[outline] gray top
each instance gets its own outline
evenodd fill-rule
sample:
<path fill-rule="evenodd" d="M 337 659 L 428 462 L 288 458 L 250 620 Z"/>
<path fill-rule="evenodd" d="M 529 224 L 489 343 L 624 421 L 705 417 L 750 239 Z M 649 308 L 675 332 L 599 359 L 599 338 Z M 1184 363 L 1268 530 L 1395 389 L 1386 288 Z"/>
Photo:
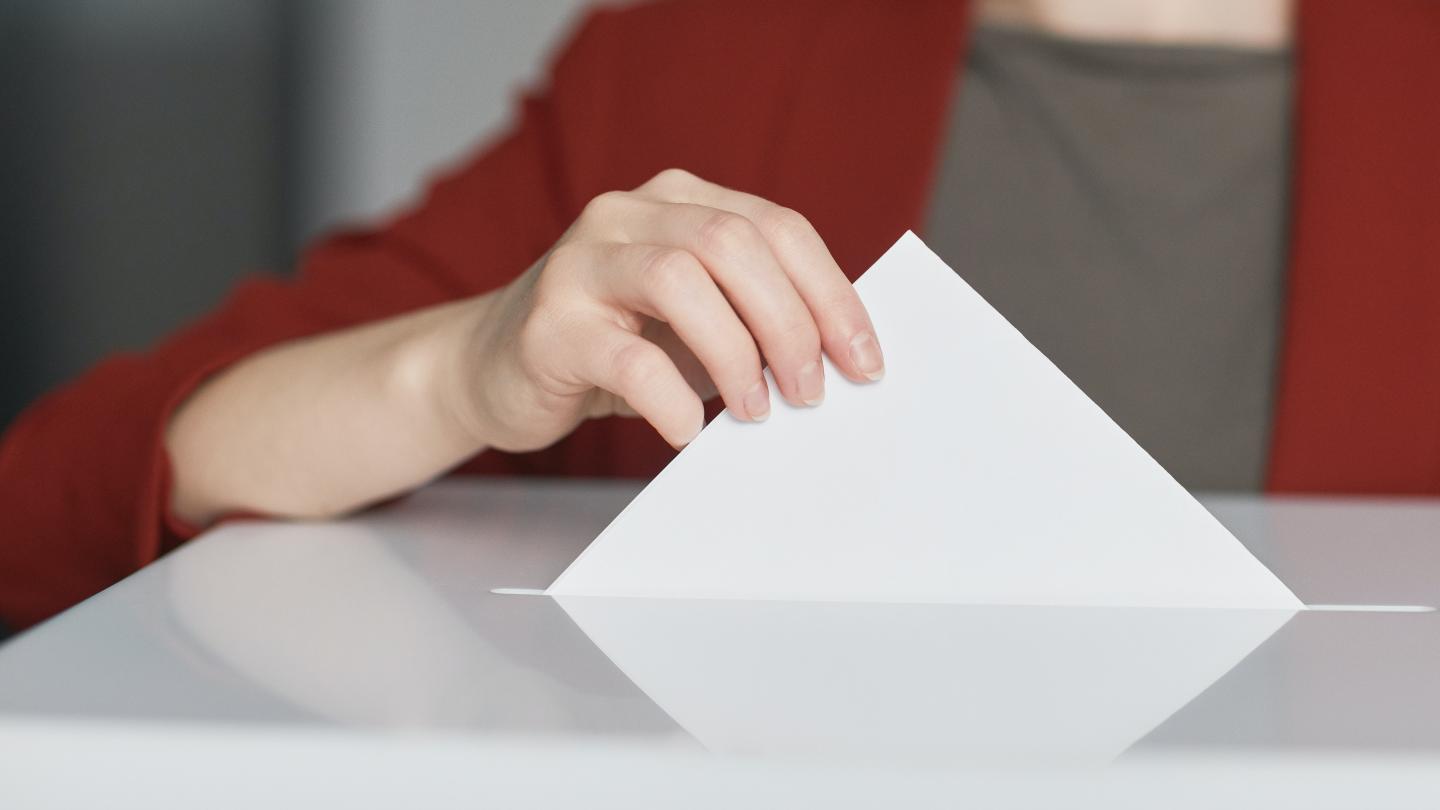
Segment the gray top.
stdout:
<path fill-rule="evenodd" d="M 1162 47 L 1074 41 L 992 26 L 975 31 L 931 207 L 926 241 L 1184 485 L 1203 489 L 1254 490 L 1263 482 L 1282 308 L 1286 241 L 1291 72 L 1291 52 L 1204 47 Z"/>

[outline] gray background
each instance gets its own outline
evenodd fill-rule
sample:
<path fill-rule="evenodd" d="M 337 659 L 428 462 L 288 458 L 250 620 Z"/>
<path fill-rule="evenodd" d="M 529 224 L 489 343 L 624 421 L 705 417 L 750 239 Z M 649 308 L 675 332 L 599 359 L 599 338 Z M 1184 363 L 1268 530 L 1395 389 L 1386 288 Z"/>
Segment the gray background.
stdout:
<path fill-rule="evenodd" d="M 297 246 L 340 223 L 375 218 L 415 197 L 426 175 L 461 156 L 506 120 L 516 90 L 532 79 L 584 0 L 423 0 L 402 3 L 383 0 L 128 0 L 14 0 L 0 5 L 0 299 L 0 426 L 6 425 L 29 401 L 113 351 L 141 348 L 212 305 L 244 273 L 288 271 Z"/>

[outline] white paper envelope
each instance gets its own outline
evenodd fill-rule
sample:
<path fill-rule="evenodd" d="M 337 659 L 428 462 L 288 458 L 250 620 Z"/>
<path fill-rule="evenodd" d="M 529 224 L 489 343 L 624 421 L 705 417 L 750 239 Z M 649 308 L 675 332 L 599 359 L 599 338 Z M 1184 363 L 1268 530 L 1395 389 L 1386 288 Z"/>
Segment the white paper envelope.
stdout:
<path fill-rule="evenodd" d="M 1078 388 L 912 233 L 905 234 L 856 284 L 884 346 L 888 375 L 878 384 L 853 385 L 827 365 L 827 400 L 818 408 L 791 408 L 778 399 L 766 423 L 743 423 L 723 413 L 667 467 L 550 587 L 553 595 L 1046 605 L 1267 608 L 1298 609 L 1298 599 Z"/>

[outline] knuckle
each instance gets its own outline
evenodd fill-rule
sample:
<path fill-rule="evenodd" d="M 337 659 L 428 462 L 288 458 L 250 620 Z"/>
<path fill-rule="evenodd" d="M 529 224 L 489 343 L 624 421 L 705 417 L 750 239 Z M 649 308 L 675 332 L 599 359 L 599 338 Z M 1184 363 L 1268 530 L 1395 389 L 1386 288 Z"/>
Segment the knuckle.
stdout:
<path fill-rule="evenodd" d="M 698 243 L 701 249 L 713 255 L 726 256 L 733 256 L 743 252 L 752 242 L 755 237 L 755 226 L 744 217 L 730 212 L 717 211 L 708 216 L 701 225 L 697 234 Z"/>
<path fill-rule="evenodd" d="M 677 188 L 687 186 L 697 182 L 698 178 L 690 172 L 681 168 L 671 167 L 658 172 L 646 185 L 656 188 Z"/>
<path fill-rule="evenodd" d="M 783 318 L 776 328 L 775 335 L 784 352 L 802 357 L 808 357 L 818 352 L 820 347 L 819 335 L 815 324 L 810 318 L 793 315 Z"/>
<path fill-rule="evenodd" d="M 578 220 L 583 223 L 593 223 L 611 221 L 627 198 L 626 192 L 616 191 L 609 191 L 598 194 L 586 204 Z"/>
<path fill-rule="evenodd" d="M 640 271 L 644 286 L 657 295 L 675 294 L 689 287 L 695 279 L 697 273 L 704 272 L 698 261 L 686 251 L 670 248 L 660 248 L 649 252 Z"/>
<path fill-rule="evenodd" d="M 647 345 L 641 342 L 629 342 L 616 351 L 611 361 L 615 377 L 624 391 L 638 390 L 648 386 L 655 378 L 657 371 L 654 354 Z"/>
<path fill-rule="evenodd" d="M 814 232 L 813 227 L 807 218 L 793 209 L 777 206 L 764 213 L 761 218 L 761 228 L 770 239 L 778 244 L 798 245 L 809 239 Z"/>

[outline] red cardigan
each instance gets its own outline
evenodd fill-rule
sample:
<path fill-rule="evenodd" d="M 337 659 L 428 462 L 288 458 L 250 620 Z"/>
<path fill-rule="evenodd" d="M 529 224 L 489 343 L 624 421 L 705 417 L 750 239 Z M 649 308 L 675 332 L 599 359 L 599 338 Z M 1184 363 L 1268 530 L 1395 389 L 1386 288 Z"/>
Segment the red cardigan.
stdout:
<path fill-rule="evenodd" d="M 247 281 L 219 308 L 149 352 L 114 357 L 38 402 L 12 426 L 0 449 L 0 617 L 19 628 L 43 619 L 143 566 L 184 539 L 184 531 L 166 521 L 167 461 L 160 437 L 170 411 L 205 376 L 266 345 L 487 291 L 505 282 L 542 255 L 589 198 L 604 190 L 633 187 L 664 167 L 682 166 L 721 183 L 760 194 L 807 213 L 848 272 L 862 271 L 906 228 L 921 230 L 957 68 L 963 58 L 967 14 L 959 0 L 695 0 L 592 13 L 556 61 L 545 93 L 525 99 L 516 124 L 467 164 L 435 183 L 422 205 L 380 228 L 338 235 L 309 250 L 294 281 Z M 1440 104 L 1440 4 L 1430 0 L 1301 0 L 1298 31 L 1298 85 L 1290 290 L 1269 481 L 1274 491 L 1436 494 L 1440 487 Z M 639 421 L 590 422 L 551 449 L 527 455 L 482 454 L 464 469 L 473 473 L 650 476 L 672 456 L 669 449 Z"/>

